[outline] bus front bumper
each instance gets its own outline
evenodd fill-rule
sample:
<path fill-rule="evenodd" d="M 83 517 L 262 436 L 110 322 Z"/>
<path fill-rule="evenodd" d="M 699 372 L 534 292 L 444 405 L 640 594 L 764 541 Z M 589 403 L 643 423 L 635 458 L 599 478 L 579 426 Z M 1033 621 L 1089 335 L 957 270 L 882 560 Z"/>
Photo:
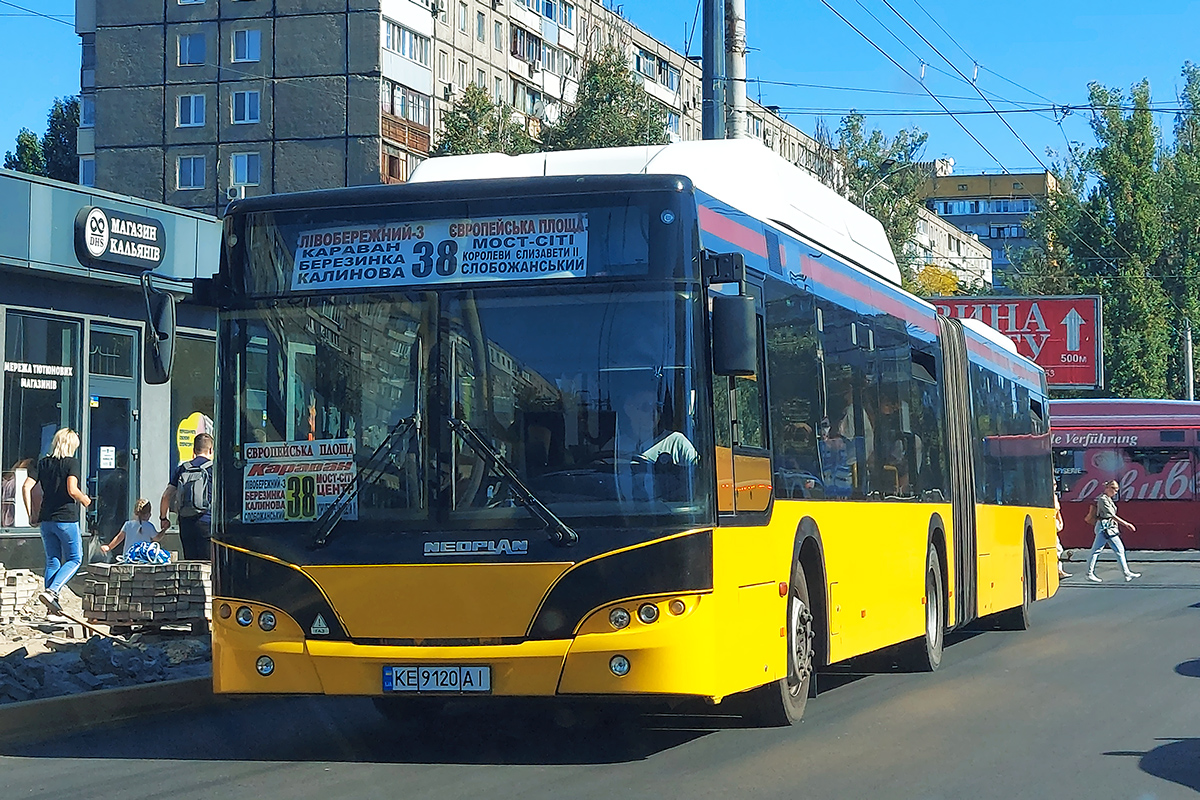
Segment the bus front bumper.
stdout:
<path fill-rule="evenodd" d="M 490 696 L 623 695 L 701 696 L 717 699 L 737 688 L 720 686 L 713 622 L 714 605 L 694 596 L 686 599 L 686 613 L 665 616 L 648 625 L 635 616 L 628 627 L 614 631 L 608 622 L 609 608 L 597 609 L 570 639 L 528 640 L 511 644 L 452 646 L 398 646 L 322 640 L 305 637 L 299 626 L 275 609 L 280 623 L 274 632 L 263 632 L 257 625 L 239 626 L 234 619 L 214 619 L 213 666 L 216 693 L 364 695 L 383 696 L 385 668 L 412 666 L 426 668 L 487 666 L 490 671 Z M 263 675 L 260 666 L 263 657 L 270 659 L 270 674 Z M 438 692 L 439 696 L 463 696 L 456 692 Z M 255 617 L 265 608 L 254 604 Z"/>

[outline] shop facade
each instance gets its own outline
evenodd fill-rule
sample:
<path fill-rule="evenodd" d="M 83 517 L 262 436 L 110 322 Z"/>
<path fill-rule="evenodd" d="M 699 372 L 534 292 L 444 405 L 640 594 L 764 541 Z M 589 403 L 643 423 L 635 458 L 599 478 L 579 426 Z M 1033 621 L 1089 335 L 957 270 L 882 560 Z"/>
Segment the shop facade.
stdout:
<path fill-rule="evenodd" d="M 30 464 L 46 453 L 53 433 L 64 426 L 79 431 L 82 481 L 94 504 L 83 516 L 85 552 L 112 538 L 142 496 L 157 505 L 174 464 L 191 456 L 191 440 L 197 431 L 211 430 L 214 397 L 215 319 L 212 312 L 186 302 L 192 278 L 210 276 L 218 267 L 221 223 L 210 216 L 0 169 L 0 339 L 3 343 L 3 375 L 0 390 L 0 564 L 42 570 L 43 554 L 39 531 L 29 524 L 20 490 Z M 146 327 L 141 275 L 152 270 L 156 288 L 179 295 L 174 369 L 170 383 L 147 385 L 141 372 Z M 174 535 L 165 544 L 178 550 Z"/>

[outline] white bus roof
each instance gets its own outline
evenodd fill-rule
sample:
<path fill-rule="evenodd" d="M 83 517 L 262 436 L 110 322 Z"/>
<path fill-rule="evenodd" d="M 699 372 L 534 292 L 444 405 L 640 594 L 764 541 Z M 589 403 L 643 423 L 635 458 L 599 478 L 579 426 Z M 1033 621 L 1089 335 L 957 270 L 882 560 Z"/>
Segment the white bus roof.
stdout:
<path fill-rule="evenodd" d="M 487 154 L 429 158 L 416 168 L 409 181 L 428 182 L 500 178 L 583 175 L 644 174 L 682 175 L 690 179 L 696 188 L 741 211 L 785 229 L 790 228 L 829 251 L 898 286 L 901 277 L 887 237 L 880 222 L 753 138 L 680 142 L 663 145 L 552 152 L 521 155 Z"/>

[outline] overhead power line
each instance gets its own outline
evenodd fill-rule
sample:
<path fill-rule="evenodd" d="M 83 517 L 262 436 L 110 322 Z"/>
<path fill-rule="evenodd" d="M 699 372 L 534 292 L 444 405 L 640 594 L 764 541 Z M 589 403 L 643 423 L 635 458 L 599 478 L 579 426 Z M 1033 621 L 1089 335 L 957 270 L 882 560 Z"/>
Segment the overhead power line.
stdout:
<path fill-rule="evenodd" d="M 69 26 L 74 27 L 73 22 L 68 22 L 67 19 L 73 20 L 73 16 L 69 17 L 66 15 L 50 15 L 12 3 L 7 0 L 0 0 L 0 5 L 10 7 L 29 15 L 43 18 Z"/>

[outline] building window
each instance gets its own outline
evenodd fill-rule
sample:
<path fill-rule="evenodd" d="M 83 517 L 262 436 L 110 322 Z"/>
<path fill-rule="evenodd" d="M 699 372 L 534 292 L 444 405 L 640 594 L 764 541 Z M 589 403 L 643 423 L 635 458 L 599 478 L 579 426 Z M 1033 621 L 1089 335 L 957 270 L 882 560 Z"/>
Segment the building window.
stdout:
<path fill-rule="evenodd" d="M 177 127 L 202 127 L 205 123 L 205 95 L 182 95 L 178 98 Z"/>
<path fill-rule="evenodd" d="M 206 50 L 205 37 L 203 33 L 179 34 L 177 38 L 178 50 L 178 66 L 201 65 L 205 64 Z"/>
<path fill-rule="evenodd" d="M 666 111 L 666 127 L 668 131 L 679 137 L 680 132 L 680 116 L 677 112 L 671 111 Z"/>
<path fill-rule="evenodd" d="M 494 21 L 494 31 L 493 29 L 494 48 L 498 51 L 503 51 L 504 36 L 503 33 L 503 23 L 500 21 Z"/>
<path fill-rule="evenodd" d="M 410 30 L 393 22 L 385 20 L 385 48 L 422 65 L 428 67 L 430 63 L 431 42 L 430 38 Z"/>
<path fill-rule="evenodd" d="M 535 114 L 535 110 L 540 103 L 544 104 L 544 99 L 541 92 L 526 85 L 514 80 L 513 83 L 513 90 L 512 105 L 517 110 L 530 115 Z"/>
<path fill-rule="evenodd" d="M 232 100 L 232 120 L 234 124 L 245 124 L 256 123 L 260 121 L 260 91 L 255 90 L 234 92 Z"/>
<path fill-rule="evenodd" d="M 258 186 L 260 181 L 260 155 L 255 153 L 232 154 L 231 161 L 231 174 L 230 181 L 232 186 Z"/>
<path fill-rule="evenodd" d="M 385 79 L 381 95 L 381 102 L 382 110 L 388 113 L 427 128 L 430 124 L 430 107 L 431 99 L 427 96 L 396 83 Z"/>
<path fill-rule="evenodd" d="M 558 9 L 557 0 L 543 0 L 542 5 L 542 15 L 548 19 L 556 22 L 558 18 Z"/>
<path fill-rule="evenodd" d="M 233 40 L 233 62 L 259 62 L 261 55 L 261 32 L 255 28 L 248 30 L 235 30 Z"/>
<path fill-rule="evenodd" d="M 1019 182 L 1015 182 L 1011 185 L 1013 189 L 1018 191 L 1023 190 L 1023 184 Z"/>
<path fill-rule="evenodd" d="M 477 40 L 482 43 L 486 43 L 486 15 L 482 12 L 477 12 L 477 28 L 476 32 Z"/>
<path fill-rule="evenodd" d="M 560 24 L 568 31 L 573 30 L 574 26 L 575 6 L 570 3 L 564 2 L 561 6 Z"/>
<path fill-rule="evenodd" d="M 179 5 L 203 4 L 206 0 L 177 0 Z"/>
<path fill-rule="evenodd" d="M 519 59 L 535 64 L 542 61 L 542 40 L 538 37 L 519 27 L 512 25 L 511 50 L 511 55 Z"/>
<path fill-rule="evenodd" d="M 94 127 L 95 111 L 95 96 L 91 94 L 82 94 L 80 97 L 80 127 L 88 128 Z"/>
<path fill-rule="evenodd" d="M 467 63 L 464 59 L 457 62 L 457 85 L 460 90 L 465 89 L 467 85 Z"/>
<path fill-rule="evenodd" d="M 458 30 L 465 33 L 468 31 L 468 20 L 469 10 L 466 2 L 460 2 L 458 6 Z"/>
<path fill-rule="evenodd" d="M 87 156 L 79 158 L 79 182 L 81 186 L 95 187 L 95 160 L 93 156 Z"/>
<path fill-rule="evenodd" d="M 392 182 L 401 182 L 407 179 L 407 165 L 406 154 L 399 149 L 384 143 L 382 150 L 382 167 L 384 176 Z"/>
<path fill-rule="evenodd" d="M 482 89 L 486 89 L 486 75 L 485 71 L 481 69 L 477 69 L 476 75 L 476 79 L 475 83 L 478 87 Z"/>
<path fill-rule="evenodd" d="M 184 190 L 203 189 L 205 185 L 206 160 L 204 156 L 185 156 L 177 158 L 177 189 Z"/>
<path fill-rule="evenodd" d="M 190 430 L 213 433 L 214 399 L 214 385 L 211 366 L 215 361 L 216 341 L 180 335 L 175 342 L 176 352 L 170 384 L 171 397 L 170 408 L 172 431 Z M 173 465 L 194 457 L 190 440 L 179 441 L 181 437 L 171 436 Z M 182 443 L 185 449 L 178 449 Z"/>
<path fill-rule="evenodd" d="M 501 103 L 504 98 L 504 88 L 503 79 L 497 76 L 494 80 L 494 103 Z"/>
<path fill-rule="evenodd" d="M 448 54 L 444 51 L 439 51 L 438 58 L 438 79 L 444 82 L 448 80 Z"/>
<path fill-rule="evenodd" d="M 3 386 L 5 405 L 0 463 L 4 467 L 3 480 L 5 486 L 21 487 L 31 466 L 47 453 L 54 433 L 62 427 L 79 428 L 80 397 L 80 327 L 78 323 L 10 311 L 5 319 L 4 375 Z M 19 490 L 0 494 L 0 527 L 28 527 L 28 520 Z M 76 455 L 83 460 L 83 452 Z"/>
<path fill-rule="evenodd" d="M 635 69 L 644 76 L 652 80 L 656 79 L 657 67 L 657 60 L 655 56 L 642 49 L 637 49 L 635 56 Z"/>
<path fill-rule="evenodd" d="M 671 91 L 677 91 L 679 86 L 680 72 L 677 68 L 671 65 L 666 60 L 660 60 L 658 67 L 658 81 Z"/>

